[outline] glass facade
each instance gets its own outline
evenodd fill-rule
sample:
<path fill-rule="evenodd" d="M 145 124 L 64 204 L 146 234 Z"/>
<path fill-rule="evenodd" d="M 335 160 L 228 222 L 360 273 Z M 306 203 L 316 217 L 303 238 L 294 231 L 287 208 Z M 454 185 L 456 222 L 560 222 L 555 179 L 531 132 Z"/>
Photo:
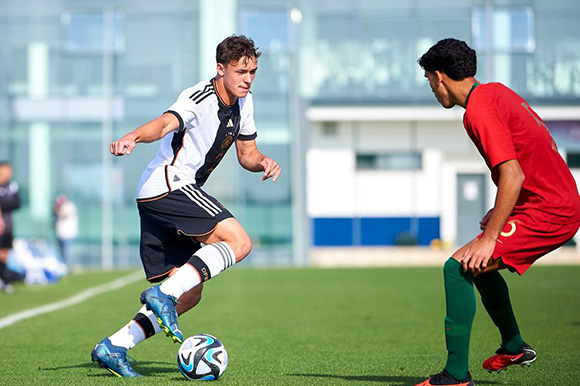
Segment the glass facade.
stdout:
<path fill-rule="evenodd" d="M 262 184 L 260 176 L 242 171 L 231 151 L 206 185 L 206 190 L 231 209 L 254 240 L 256 260 L 284 261 L 290 258 L 296 235 L 296 195 L 291 176 L 296 175 L 292 144 L 296 144 L 297 127 L 306 132 L 309 126 L 300 115 L 305 105 L 432 105 L 436 103 L 426 88 L 422 71 L 416 63 L 419 56 L 441 37 L 457 37 L 477 47 L 479 54 L 479 78 L 483 81 L 500 81 L 515 89 L 533 105 L 580 105 L 580 2 L 571 0 L 501 1 L 438 1 L 379 2 L 372 0 L 228 0 L 158 1 L 102 0 L 0 0 L 0 158 L 13 162 L 15 179 L 19 183 L 24 205 L 16 217 L 16 236 L 53 239 L 51 205 L 57 194 L 66 193 L 79 207 L 80 233 L 76 248 L 86 264 L 97 265 L 109 243 L 114 247 L 113 265 L 136 265 L 139 221 L 134 198 L 140 174 L 157 149 L 157 144 L 142 145 L 129 157 L 114 158 L 107 153 L 107 143 L 164 112 L 182 90 L 206 76 L 202 68 L 215 58 L 202 56 L 201 43 L 209 38 L 202 19 L 209 7 L 219 15 L 225 3 L 234 15 L 234 31 L 224 27 L 224 37 L 234 32 L 251 36 L 263 52 L 253 89 L 259 149 L 278 160 L 285 172 L 277 184 Z M 214 29 L 222 26 L 218 15 Z"/>
<path fill-rule="evenodd" d="M 80 224 L 76 248 L 82 263 L 99 265 L 107 242 L 113 246 L 113 266 L 138 264 L 139 220 L 135 202 L 136 188 L 142 171 L 155 154 L 158 144 L 141 144 L 130 157 L 114 158 L 108 154 L 108 142 L 165 112 L 182 90 L 200 81 L 203 59 L 215 65 L 215 56 L 200 58 L 200 16 L 202 4 L 197 1 L 140 2 L 126 1 L 52 1 L 1 1 L 0 6 L 0 158 L 13 162 L 15 180 L 20 184 L 23 207 L 17 212 L 15 233 L 18 237 L 54 239 L 52 224 L 52 203 L 57 194 L 64 193 L 77 204 Z M 290 180 L 282 178 L 276 184 L 262 183 L 260 176 L 240 169 L 231 151 L 204 187 L 235 214 L 251 235 L 258 261 L 261 253 L 282 261 L 291 255 L 292 232 Z M 260 36 L 255 39 L 262 52 L 259 75 L 254 88 L 259 148 L 280 163 L 286 176 L 290 174 L 289 159 L 287 56 L 284 24 L 279 26 L 280 36 L 269 36 L 262 30 L 252 30 L 253 19 L 264 20 L 264 14 L 239 12 L 240 33 Z"/>
<path fill-rule="evenodd" d="M 433 103 L 431 96 L 424 92 L 422 70 L 413 63 L 435 42 L 445 37 L 455 37 L 466 41 L 478 50 L 479 67 L 478 76 L 482 81 L 500 81 L 515 89 L 532 103 L 553 104 L 567 103 L 576 105 L 580 97 L 580 50 L 580 37 L 576 26 L 580 16 L 580 3 L 572 0 L 542 1 L 470 1 L 448 0 L 436 4 L 426 1 L 406 2 L 335 1 L 325 7 L 318 2 L 303 5 L 304 20 L 301 27 L 301 88 L 304 96 L 320 104 L 387 104 L 400 105 Z"/>

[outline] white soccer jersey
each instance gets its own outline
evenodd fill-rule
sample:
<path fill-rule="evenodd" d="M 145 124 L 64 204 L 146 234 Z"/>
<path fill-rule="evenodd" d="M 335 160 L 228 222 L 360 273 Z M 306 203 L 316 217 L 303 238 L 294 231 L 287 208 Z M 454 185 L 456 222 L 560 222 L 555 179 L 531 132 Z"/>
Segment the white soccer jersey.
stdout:
<path fill-rule="evenodd" d="M 177 100 L 167 111 L 178 118 L 180 125 L 176 131 L 168 134 L 162 139 L 155 158 L 151 161 L 141 176 L 137 196 L 138 200 L 156 198 L 185 185 L 193 183 L 202 186 L 236 139 L 252 140 L 258 137 L 253 117 L 253 102 L 251 92 L 244 98 L 239 98 L 234 105 L 229 106 L 222 102 L 216 93 L 213 80 L 201 82 L 181 92 Z"/>

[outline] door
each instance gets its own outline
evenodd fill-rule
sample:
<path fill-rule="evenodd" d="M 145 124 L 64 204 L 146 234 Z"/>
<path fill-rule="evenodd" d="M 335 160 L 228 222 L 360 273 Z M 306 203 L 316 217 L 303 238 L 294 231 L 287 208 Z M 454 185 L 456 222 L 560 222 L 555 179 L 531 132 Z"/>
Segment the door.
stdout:
<path fill-rule="evenodd" d="M 458 246 L 463 246 L 477 236 L 481 232 L 479 222 L 483 217 L 487 210 L 485 206 L 485 174 L 457 174 L 457 242 Z"/>

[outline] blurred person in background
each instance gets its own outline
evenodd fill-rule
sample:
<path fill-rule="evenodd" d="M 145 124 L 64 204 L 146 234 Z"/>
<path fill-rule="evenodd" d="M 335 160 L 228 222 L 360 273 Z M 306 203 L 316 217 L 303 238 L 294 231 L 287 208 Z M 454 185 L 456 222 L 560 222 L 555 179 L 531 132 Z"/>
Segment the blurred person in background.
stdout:
<path fill-rule="evenodd" d="M 132 320 L 117 332 L 98 343 L 90 355 L 92 359 L 117 376 L 130 377 L 140 376 L 127 361 L 127 350 L 162 330 L 176 342 L 181 343 L 183 338 L 176 318 L 200 302 L 203 283 L 246 257 L 251 249 L 251 241 L 245 230 L 228 210 L 216 199 L 202 190 L 202 186 L 230 148 L 235 144 L 238 161 L 244 169 L 254 172 L 263 172 L 262 180 L 271 179 L 275 182 L 281 173 L 280 165 L 259 151 L 256 144 L 257 132 L 253 116 L 253 99 L 250 90 L 256 71 L 260 53 L 248 37 L 233 35 L 222 41 L 216 49 L 217 73 L 215 77 L 184 90 L 170 108 L 159 117 L 141 126 L 111 144 L 110 150 L 115 156 L 130 155 L 137 143 L 148 143 L 161 140 L 157 154 L 144 171 L 139 184 L 137 202 L 141 220 L 141 238 L 140 253 L 147 280 L 153 283 L 163 282 L 142 292 L 140 299 L 143 306 Z"/>
<path fill-rule="evenodd" d="M 13 229 L 12 212 L 20 207 L 20 201 L 18 184 L 14 181 L 12 181 L 13 173 L 12 167 L 10 163 L 6 161 L 0 161 L 0 278 L 1 282 L 0 287 L 4 293 L 14 293 L 14 288 L 11 282 L 22 279 L 18 274 L 8 269 L 7 264 L 9 253 L 13 246 Z"/>
<path fill-rule="evenodd" d="M 507 285 L 498 270 L 507 269 L 521 275 L 539 258 L 565 244 L 575 235 L 580 226 L 580 198 L 575 181 L 566 163 L 559 154 L 556 144 L 543 121 L 519 95 L 501 83 L 480 83 L 475 78 L 477 66 L 476 52 L 464 42 L 456 39 L 443 39 L 428 50 L 418 61 L 438 102 L 446 109 L 457 105 L 464 108 L 464 127 L 491 171 L 491 177 L 497 188 L 494 206 L 480 222 L 482 233 L 457 251 L 443 266 L 446 306 L 445 333 L 448 356 L 444 370 L 416 386 L 443 385 L 474 386 L 468 367 L 470 335 L 476 307 L 474 285 L 477 289 L 487 312 L 499 330 L 502 343 L 496 353 L 483 362 L 482 368 L 490 372 L 499 372 L 511 365 L 529 366 L 537 357 L 535 350 L 523 340 L 512 308 Z"/>
<path fill-rule="evenodd" d="M 60 195 L 56 198 L 53 210 L 54 212 L 54 225 L 58 244 L 59 252 L 63 260 L 69 269 L 75 270 L 79 269 L 74 250 L 74 242 L 78 235 L 78 217 L 76 205 L 64 195 Z"/>

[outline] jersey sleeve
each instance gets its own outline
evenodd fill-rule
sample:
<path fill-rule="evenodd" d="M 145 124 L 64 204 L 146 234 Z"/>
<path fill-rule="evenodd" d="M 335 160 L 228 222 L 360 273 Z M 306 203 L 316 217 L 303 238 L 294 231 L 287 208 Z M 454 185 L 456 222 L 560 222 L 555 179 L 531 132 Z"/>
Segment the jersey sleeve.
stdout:
<path fill-rule="evenodd" d="M 243 140 L 254 140 L 257 136 L 257 131 L 254 120 L 253 113 L 253 101 L 252 94 L 248 93 L 241 108 L 242 112 L 241 113 L 242 117 L 240 130 L 240 134 L 238 135 L 238 139 Z"/>
<path fill-rule="evenodd" d="M 196 122 L 196 116 L 195 107 L 196 105 L 190 98 L 193 88 L 189 88 L 183 91 L 182 91 L 178 98 L 169 108 L 165 113 L 169 113 L 175 115 L 179 122 L 179 127 L 178 131 L 182 131 L 186 128 L 190 129 L 195 126 Z"/>
<path fill-rule="evenodd" d="M 466 121 L 466 127 L 489 166 L 493 168 L 506 161 L 517 158 L 515 148 L 510 130 L 507 124 L 507 120 L 503 119 L 498 109 L 497 100 L 482 103 L 478 103 L 477 109 L 473 110 Z"/>

